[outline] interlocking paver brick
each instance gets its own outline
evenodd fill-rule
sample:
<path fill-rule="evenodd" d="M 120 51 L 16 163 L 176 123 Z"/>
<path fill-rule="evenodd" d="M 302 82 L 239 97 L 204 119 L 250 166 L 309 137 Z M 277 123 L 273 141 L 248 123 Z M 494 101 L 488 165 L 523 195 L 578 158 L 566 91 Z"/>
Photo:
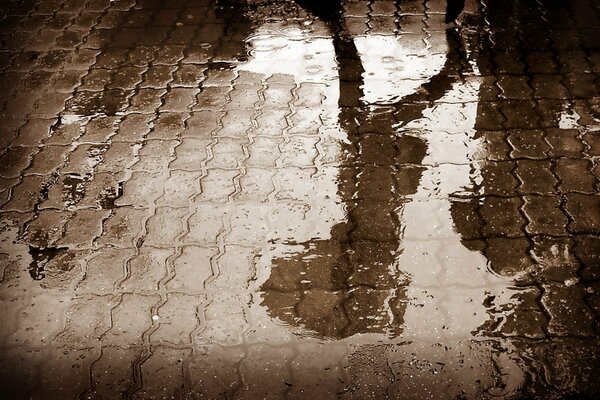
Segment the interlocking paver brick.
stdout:
<path fill-rule="evenodd" d="M 133 394 L 132 398 L 137 399 L 162 398 L 176 398 L 185 388 L 184 366 L 192 351 L 188 349 L 175 349 L 161 346 L 153 348 L 153 352 L 141 366 L 141 375 L 142 387 Z"/>
<path fill-rule="evenodd" d="M 236 71 L 234 69 L 223 66 L 216 65 L 214 68 L 209 68 L 206 73 L 206 80 L 202 86 L 215 86 L 220 87 L 224 86 L 231 85 L 235 79 L 237 75 Z"/>
<path fill-rule="evenodd" d="M 141 247 L 139 253 L 128 261 L 128 277 L 122 281 L 120 288 L 125 291 L 153 291 L 157 290 L 159 284 L 167 275 L 167 268 L 166 264 L 169 257 L 173 255 L 173 250 L 169 249 L 158 249 L 150 247 Z"/>
<path fill-rule="evenodd" d="M 170 89 L 163 97 L 163 103 L 159 110 L 163 111 L 180 112 L 186 111 L 191 108 L 195 100 L 195 96 L 201 90 L 196 88 L 185 88 L 175 87 Z"/>
<path fill-rule="evenodd" d="M 121 247 L 129 246 L 134 241 L 141 237 L 143 230 L 143 226 L 141 222 L 148 213 L 146 210 L 120 207 L 112 211 L 111 215 L 104 221 L 103 228 L 103 234 L 97 241 L 101 244 L 108 244 Z"/>
<path fill-rule="evenodd" d="M 279 146 L 283 143 L 283 139 L 279 139 L 263 137 L 256 137 L 251 144 L 248 145 L 249 158 L 245 161 L 245 165 L 249 166 L 264 167 L 273 167 L 276 165 L 276 161 L 281 157 L 281 153 Z"/>
<path fill-rule="evenodd" d="M 142 88 L 137 90 L 136 90 L 130 100 L 130 105 L 129 110 L 135 112 L 146 113 L 153 113 L 161 104 L 161 97 L 166 93 L 166 89 L 146 88 Z"/>
<path fill-rule="evenodd" d="M 487 195 L 492 195 L 509 196 L 514 194 L 516 189 L 519 184 L 516 177 L 512 173 L 516 166 L 514 162 L 493 162 L 484 161 L 480 167 L 481 173 L 485 175 L 487 178 L 486 184 L 482 188 L 483 193 Z"/>
<path fill-rule="evenodd" d="M 43 192 L 46 187 L 47 182 L 47 178 L 33 175 L 31 176 L 25 176 L 11 191 L 11 196 L 9 201 L 2 206 L 2 209 L 6 211 L 12 210 L 13 211 L 20 211 L 25 212 L 33 209 L 38 202 L 43 198 Z"/>
<path fill-rule="evenodd" d="M 289 126 L 286 117 L 291 113 L 290 109 L 281 108 L 277 109 L 267 109 L 261 110 L 261 113 L 255 118 L 258 125 L 257 134 L 263 136 L 281 136 L 283 131 Z M 308 132 L 300 132 L 305 134 Z"/>
<path fill-rule="evenodd" d="M 110 89 L 112 90 L 94 91 L 77 91 L 74 96 L 69 98 L 66 103 L 66 110 L 76 114 L 97 113 L 101 113 L 109 115 L 114 115 L 118 113 L 124 112 L 127 104 L 127 99 L 134 94 L 132 91 L 126 91 L 119 89 Z"/>
<path fill-rule="evenodd" d="M 192 113 L 190 117 L 186 121 L 187 129 L 182 134 L 183 137 L 192 137 L 202 139 L 210 137 L 212 132 L 216 131 L 219 127 L 219 120 L 221 113 L 215 111 L 204 110 Z"/>
<path fill-rule="evenodd" d="M 30 146 L 40 144 L 48 137 L 53 126 L 56 122 L 56 119 L 29 119 L 25 125 L 19 128 L 18 133 L 18 137 L 12 141 L 12 145 L 21 146 Z"/>
<path fill-rule="evenodd" d="M 96 69 L 91 69 L 87 75 L 82 78 L 82 85 L 79 86 L 79 90 L 100 91 L 104 89 L 110 82 L 112 75 L 110 70 L 102 68 L 103 69 L 98 68 Z"/>
<path fill-rule="evenodd" d="M 99 357 L 99 350 L 81 349 L 55 349 L 49 362 L 44 364 L 44 368 L 40 371 L 40 380 L 33 397 L 48 398 L 57 396 L 64 398 L 77 398 L 89 387 L 90 381 L 90 367 L 95 360 Z M 69 385 L 64 385 L 67 380 Z"/>
<path fill-rule="evenodd" d="M 502 91 L 502 97 L 509 99 L 527 100 L 532 98 L 532 94 L 533 90 L 531 86 L 529 86 L 528 79 L 527 77 L 518 75 L 500 75 L 497 84 Z"/>
<path fill-rule="evenodd" d="M 90 120 L 85 126 L 84 134 L 81 136 L 80 141 L 85 142 L 98 143 L 102 143 L 106 142 L 117 133 L 117 126 L 119 122 L 119 117 L 98 117 Z"/>
<path fill-rule="evenodd" d="M 151 172 L 141 171 L 133 172 L 130 179 L 124 184 L 122 196 L 115 200 L 115 205 L 120 207 L 125 206 L 142 207 L 146 208 L 151 206 L 163 193 L 163 186 L 162 173 L 160 170 Z"/>
<path fill-rule="evenodd" d="M 305 166 L 310 166 L 314 165 L 314 161 L 317 156 L 317 151 L 316 144 L 319 140 L 319 138 L 311 138 L 296 136 L 280 144 L 279 148 L 283 155 L 280 160 L 281 165 L 286 166 L 296 166 L 300 167 Z"/>
<path fill-rule="evenodd" d="M 546 51 L 528 51 L 525 55 L 525 60 L 527 64 L 527 68 L 530 73 L 537 74 L 551 74 L 556 72 L 558 67 L 554 59 L 553 53 Z"/>
<path fill-rule="evenodd" d="M 90 210 L 77 210 L 74 214 L 67 222 L 63 237 L 59 240 L 58 244 L 62 246 L 73 247 L 91 247 L 93 240 L 101 235 L 102 231 L 102 223 L 109 215 L 109 210 L 100 210 L 92 209 Z"/>
<path fill-rule="evenodd" d="M 104 160 L 103 155 L 108 149 L 108 145 L 96 145 L 82 144 L 77 146 L 69 155 L 67 164 L 61 169 L 61 172 L 68 174 L 83 176 L 92 172 L 96 166 Z"/>
<path fill-rule="evenodd" d="M 240 288 L 245 289 L 253 278 L 254 264 L 254 253 L 250 248 L 234 245 L 225 246 L 225 253 L 219 256 L 215 263 L 217 264 L 219 272 L 218 276 L 212 278 L 209 285 L 210 289 L 227 291 L 234 288 L 238 289 Z M 246 268 L 239 268 L 242 266 Z"/>
<path fill-rule="evenodd" d="M 228 235 L 229 242 L 242 245 L 252 245 L 262 241 L 266 238 L 269 233 L 269 209 L 265 204 L 255 203 L 249 203 L 245 204 L 241 204 L 233 210 L 229 216 L 231 225 L 235 226 L 237 229 L 232 232 Z M 285 205 L 274 211 L 274 214 L 278 212 L 281 214 L 273 216 L 273 231 L 277 231 L 279 237 L 284 232 L 289 231 L 289 226 L 284 227 L 285 223 L 282 218 L 276 218 L 280 215 L 295 208 L 294 205 Z M 295 220 L 294 215 L 289 215 L 290 220 Z M 301 205 L 297 208 L 305 209 Z"/>
<path fill-rule="evenodd" d="M 556 174 L 560 181 L 559 188 L 564 192 L 568 192 L 573 191 L 589 193 L 595 193 L 597 190 L 598 179 L 589 173 L 593 166 L 593 165 L 590 161 L 582 159 L 557 159 Z"/>
<path fill-rule="evenodd" d="M 597 249 L 600 244 L 600 239 L 596 237 L 582 236 L 576 236 L 575 241 L 575 256 L 582 262 L 583 266 L 581 273 L 583 278 L 587 280 L 596 280 L 600 273 L 600 255 L 597 251 Z"/>
<path fill-rule="evenodd" d="M 589 151 L 590 155 L 595 156 L 600 155 L 600 133 L 596 132 L 588 132 L 582 137 L 585 142 L 589 147 Z"/>
<path fill-rule="evenodd" d="M 531 250 L 531 255 L 538 264 L 538 270 L 534 273 L 545 281 L 550 281 L 562 284 L 573 282 L 578 280 L 578 274 L 580 266 L 580 262 L 576 257 L 573 250 L 573 242 L 567 238 L 560 238 L 548 236 L 538 236 L 533 239 L 533 246 Z"/>
<path fill-rule="evenodd" d="M 526 274 L 529 274 L 533 268 L 533 262 L 527 256 L 530 245 L 526 238 L 491 238 L 486 241 L 487 247 L 485 250 L 486 255 L 491 265 L 492 270 L 503 276 L 511 277 L 525 281 L 529 280 Z"/>
<path fill-rule="evenodd" d="M 155 213 L 146 223 L 146 234 L 144 238 L 144 242 L 149 245 L 160 246 L 166 243 L 175 243 L 178 237 L 186 233 L 182 221 L 188 212 L 187 208 L 181 208 L 161 207 L 156 209 Z"/>
<path fill-rule="evenodd" d="M 263 87 L 258 85 L 238 85 L 236 84 L 231 92 L 228 93 L 230 100 L 227 105 L 227 110 L 233 110 L 229 113 L 237 112 L 239 109 L 243 112 L 247 112 L 254 109 L 256 105 L 260 103 L 262 107 L 263 101 L 259 95 L 259 94 L 263 89 Z M 198 99 L 200 102 L 202 98 L 199 95 Z M 273 96 L 273 93 L 269 92 L 269 96 Z M 206 88 L 210 90 L 210 87 Z"/>
<path fill-rule="evenodd" d="M 567 87 L 566 87 L 561 83 L 562 75 L 544 74 L 534 74 L 531 79 L 531 85 L 534 90 L 533 98 L 565 99 L 568 98 L 570 94 Z"/>
<path fill-rule="evenodd" d="M 183 207 L 188 205 L 194 196 L 200 192 L 200 187 L 199 182 L 203 172 L 193 171 L 174 170 L 165 181 L 164 192 L 163 196 L 157 201 L 157 205 L 166 205 L 172 207 Z"/>
<path fill-rule="evenodd" d="M 198 139 L 191 137 L 187 137 L 182 139 L 181 143 L 175 149 L 175 157 L 169 162 L 169 167 L 175 170 L 197 171 L 202 170 L 203 164 L 206 160 L 208 158 L 207 149 L 213 142 L 207 138 Z"/>
<path fill-rule="evenodd" d="M 550 146 L 550 149 L 548 154 L 554 157 L 560 157 L 577 158 L 584 152 L 584 146 L 582 141 L 579 137 L 579 131 L 572 129 L 569 130 L 565 129 L 551 129 L 545 132 L 547 133 L 545 137 Z"/>
<path fill-rule="evenodd" d="M 99 398 L 102 399 L 117 398 L 125 396 L 127 390 L 135 385 L 135 378 L 132 372 L 132 367 L 138 360 L 142 359 L 142 349 L 134 347 L 128 348 L 123 348 L 116 346 L 105 346 L 101 348 L 101 355 L 92 365 L 90 371 L 91 382 L 90 387 L 84 394 L 84 398 L 89 399 Z"/>
<path fill-rule="evenodd" d="M 188 115 L 184 114 L 171 112 L 161 112 L 154 122 L 152 131 L 147 136 L 148 139 L 158 139 L 165 140 L 176 139 L 185 129 L 185 121 Z"/>
<path fill-rule="evenodd" d="M 586 294 L 585 288 L 580 285 L 566 286 L 549 285 L 544 288 L 544 294 L 541 300 L 551 317 L 547 330 L 551 335 L 562 336 L 568 334 L 574 336 L 595 336 L 596 334 L 593 329 L 594 316 L 591 310 L 582 299 Z"/>
<path fill-rule="evenodd" d="M 253 120 L 256 111 L 251 109 L 245 110 L 229 110 L 220 120 L 221 124 L 223 128 L 214 133 L 218 136 L 226 136 L 243 138 L 248 136 L 248 131 L 254 131 Z"/>
<path fill-rule="evenodd" d="M 135 88 L 142 80 L 142 75 L 145 71 L 145 69 L 136 67 L 128 67 L 124 66 L 117 69 L 112 75 L 111 83 L 106 87 L 109 89 L 114 89 L 131 90 Z"/>
<path fill-rule="evenodd" d="M 118 305 L 111 310 L 111 322 L 110 329 L 103 335 L 102 340 L 103 344 L 116 345 L 126 343 L 129 345 L 142 344 L 143 335 L 152 326 L 152 308 L 158 303 L 160 299 L 158 295 L 146 295 L 126 293 L 121 295 Z"/>
<path fill-rule="evenodd" d="M 69 146 L 78 138 L 83 134 L 83 129 L 81 125 L 77 123 L 65 123 L 61 120 L 59 124 L 52 126 L 50 130 L 50 138 L 44 140 L 44 145 L 58 145 Z"/>
<path fill-rule="evenodd" d="M 564 79 L 564 83 L 570 95 L 571 96 L 577 98 L 593 98 L 598 91 L 597 78 L 594 74 L 586 73 L 575 73 L 573 74 L 566 74 Z"/>
<path fill-rule="evenodd" d="M 167 302 L 159 307 L 158 312 L 158 328 L 151 334 L 150 339 L 153 342 L 165 342 L 179 345 L 191 343 L 192 339 L 192 333 L 195 331 L 199 324 L 198 314 L 201 307 L 206 300 L 203 296 L 186 295 L 175 293 L 167 294 Z"/>
<path fill-rule="evenodd" d="M 124 279 L 125 275 L 125 263 L 134 253 L 128 249 L 108 249 L 100 254 L 96 254 L 87 260 L 85 267 L 85 273 L 84 277 L 78 285 L 76 289 L 100 294 L 101 293 L 108 294 L 112 293 L 116 285 Z"/>
<path fill-rule="evenodd" d="M 175 87 L 181 86 L 182 87 L 199 87 L 200 83 L 204 80 L 204 70 L 199 68 L 195 65 L 183 65 L 176 70 L 173 74 L 173 80 L 169 83 Z"/>
<path fill-rule="evenodd" d="M 174 277 L 166 285 L 167 288 L 179 291 L 202 292 L 205 288 L 205 281 L 215 274 L 213 270 L 214 266 L 211 260 L 217 253 L 216 249 L 192 246 L 186 246 L 179 257 L 173 261 L 173 269 L 175 273 Z"/>
<path fill-rule="evenodd" d="M 318 116 L 317 110 L 306 108 L 300 108 L 295 110 L 295 112 L 289 116 L 290 129 L 287 132 L 291 134 L 310 135 L 317 135 L 319 128 L 323 125 Z"/>
<path fill-rule="evenodd" d="M 207 162 L 207 168 L 217 168 L 230 169 L 237 168 L 242 160 L 246 157 L 243 146 L 247 144 L 248 140 L 233 138 L 219 138 L 213 146 L 211 146 L 211 153 L 215 156 Z"/>
<path fill-rule="evenodd" d="M 131 143 L 112 143 L 102 155 L 102 158 L 95 170 L 100 173 L 114 171 L 121 171 L 127 168 L 131 164 L 134 157 L 134 148 Z"/>
<path fill-rule="evenodd" d="M 137 171 L 157 172 L 168 166 L 173 157 L 173 149 L 178 145 L 178 141 L 174 140 L 148 140 L 142 144 L 137 155 L 137 162 L 132 166 L 132 170 Z"/>
<path fill-rule="evenodd" d="M 544 139 L 544 132 L 537 130 L 513 130 L 508 134 L 507 141 L 509 142 L 513 149 L 510 154 L 512 158 L 535 158 L 542 159 L 546 158 L 546 155 L 549 150 L 549 145 Z"/>
<path fill-rule="evenodd" d="M 73 300 L 71 304 L 67 310 L 64 330 L 58 334 L 54 340 L 60 344 L 68 344 L 75 348 L 85 348 L 90 346 L 93 342 L 98 342 L 102 335 L 111 328 L 110 308 L 116 304 L 115 299 L 111 296 L 84 295 Z"/>
<path fill-rule="evenodd" d="M 267 201 L 269 196 L 274 192 L 275 188 L 273 181 L 273 174 L 268 170 L 256 168 L 248 168 L 243 175 L 239 176 L 239 184 L 241 188 L 241 192 L 235 196 L 236 200 L 242 201 L 246 200 L 251 201 L 260 201 L 262 202 Z"/>
<path fill-rule="evenodd" d="M 571 219 L 569 225 L 569 229 L 575 233 L 595 233 L 597 234 L 600 228 L 600 214 L 598 211 L 600 208 L 600 196 L 594 195 L 574 194 L 566 195 L 567 202 L 566 200 L 565 210 L 569 215 Z"/>
<path fill-rule="evenodd" d="M 33 245 L 37 245 L 41 247 L 54 246 L 63 235 L 65 226 L 70 216 L 68 213 L 63 213 L 53 210 L 44 210 L 36 215 L 36 218 L 29 222 L 26 229 L 29 240 Z"/>
<path fill-rule="evenodd" d="M 120 122 L 118 126 L 118 135 L 112 138 L 113 142 L 117 141 L 138 142 L 142 140 L 151 130 L 151 122 L 156 117 L 152 114 L 129 114 L 122 120 Z"/>
<path fill-rule="evenodd" d="M 26 169 L 25 173 L 33 174 L 48 175 L 56 171 L 64 163 L 69 150 L 71 150 L 65 146 L 44 146 L 39 152 L 34 155 L 30 166 Z"/>
<path fill-rule="evenodd" d="M 204 110 L 219 109 L 225 105 L 229 100 L 227 96 L 231 89 L 227 87 L 211 86 L 207 86 L 203 85 L 200 92 L 196 97 L 196 103 L 193 107 L 194 110 Z"/>
<path fill-rule="evenodd" d="M 515 174 L 519 179 L 521 181 L 518 190 L 525 194 L 536 194 L 547 195 L 555 193 L 555 188 L 558 182 L 555 176 L 552 172 L 552 166 L 550 162 L 546 161 L 521 160 L 517 162 L 517 166 L 515 170 Z"/>
<path fill-rule="evenodd" d="M 555 235 L 559 235 L 564 234 L 566 226 L 568 221 L 566 216 L 562 212 L 560 208 L 560 202 L 559 198 L 552 197 L 532 196 L 526 196 L 523 208 L 524 213 L 528 220 L 527 231 L 532 234 Z"/>
<path fill-rule="evenodd" d="M 181 45 L 164 45 L 159 49 L 155 55 L 154 62 L 158 65 L 176 65 L 180 60 L 184 58 L 183 53 L 185 46 Z"/>
<path fill-rule="evenodd" d="M 33 147 L 18 147 L 14 147 L 10 149 L 0 157 L 0 166 L 1 164 L 0 175 L 7 178 L 18 177 L 27 166 L 31 163 L 31 159 L 34 154 L 38 152 L 38 149 Z"/>
<path fill-rule="evenodd" d="M 234 178 L 241 173 L 237 170 L 210 169 L 206 177 L 202 178 L 200 182 L 201 188 L 201 193 L 197 195 L 194 199 L 195 202 L 202 202 L 206 201 L 219 202 L 225 202 L 230 196 L 236 192 L 234 181 Z"/>
<path fill-rule="evenodd" d="M 532 112 L 536 105 L 533 101 L 510 100 L 505 100 L 500 103 L 500 109 L 506 120 L 503 125 L 508 129 L 536 129 L 540 124 L 540 118 L 536 113 Z"/>
<path fill-rule="evenodd" d="M 119 0 L 50 0 L 7 2 L 0 26 L 0 111 L 3 123 L 0 129 L 0 299 L 4 307 L 0 338 L 1 368 L 0 390 L 12 398 L 268 398 L 592 397 L 600 391 L 597 382 L 598 288 L 598 159 L 598 14 L 592 0 L 575 0 L 568 3 L 469 1 L 459 17 L 460 29 L 446 29 L 444 0 L 319 2 L 285 0 L 264 2 Z"/>

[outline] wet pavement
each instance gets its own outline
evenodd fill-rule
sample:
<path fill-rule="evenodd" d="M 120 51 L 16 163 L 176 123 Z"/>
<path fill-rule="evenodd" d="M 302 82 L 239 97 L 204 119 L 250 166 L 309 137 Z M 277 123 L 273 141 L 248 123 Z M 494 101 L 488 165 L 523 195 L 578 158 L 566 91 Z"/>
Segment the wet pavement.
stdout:
<path fill-rule="evenodd" d="M 600 394 L 600 40 L 600 6 L 595 0 L 549 1 L 499 0 L 467 1 L 457 29 L 444 24 L 445 1 L 360 1 L 324 2 L 276 0 L 3 0 L 0 27 L 0 205 L 0 304 L 0 399 L 201 399 L 240 398 L 445 399 L 598 398 Z"/>

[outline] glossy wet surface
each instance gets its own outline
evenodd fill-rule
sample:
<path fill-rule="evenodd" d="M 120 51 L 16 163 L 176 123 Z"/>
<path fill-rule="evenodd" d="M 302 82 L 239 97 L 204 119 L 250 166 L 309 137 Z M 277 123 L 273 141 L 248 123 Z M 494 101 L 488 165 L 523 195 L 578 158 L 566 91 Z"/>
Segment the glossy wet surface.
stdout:
<path fill-rule="evenodd" d="M 600 166 L 600 9 L 595 1 L 467 1 L 459 29 L 445 29 L 445 1 L 344 1 L 323 6 L 311 1 L 156 0 L 90 1 L 2 1 L 0 72 L 1 145 L 0 166 L 0 294 L 3 318 L 0 327 L 0 397 L 9 399 L 224 398 L 341 398 L 368 399 L 595 398 L 600 395 Z"/>

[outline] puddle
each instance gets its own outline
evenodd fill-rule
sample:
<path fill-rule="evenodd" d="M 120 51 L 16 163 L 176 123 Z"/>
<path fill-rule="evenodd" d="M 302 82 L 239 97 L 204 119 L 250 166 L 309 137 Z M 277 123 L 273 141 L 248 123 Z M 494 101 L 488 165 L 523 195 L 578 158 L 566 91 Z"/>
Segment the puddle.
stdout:
<path fill-rule="evenodd" d="M 32 259 L 32 260 L 29 266 L 29 273 L 31 277 L 35 280 L 41 280 L 46 277 L 46 273 L 44 269 L 47 264 L 53 259 L 57 256 L 68 250 L 68 248 L 64 247 L 52 247 L 42 248 L 36 247 L 29 245 L 29 253 Z"/>
<path fill-rule="evenodd" d="M 66 314 L 65 337 L 80 337 L 82 348 L 95 348 L 100 356 L 85 373 L 95 390 L 109 352 L 151 346 L 151 354 L 107 359 L 129 377 L 134 365 L 147 398 L 171 385 L 190 392 L 218 388 L 218 396 L 235 387 L 231 397 L 262 398 L 241 391 L 277 381 L 285 389 L 272 396 L 305 396 L 315 388 L 331 389 L 331 397 L 378 398 L 553 398 L 598 392 L 596 245 L 595 188 L 577 180 L 579 164 L 560 170 L 563 161 L 578 157 L 589 160 L 593 145 L 574 144 L 570 154 L 550 160 L 550 130 L 559 144 L 565 130 L 572 142 L 586 135 L 593 117 L 578 100 L 511 98 L 541 91 L 524 71 L 545 66 L 526 57 L 551 55 L 550 65 L 557 62 L 558 45 L 541 50 L 554 29 L 529 28 L 543 19 L 545 25 L 553 16 L 531 5 L 491 3 L 464 18 L 465 28 L 446 30 L 442 23 L 445 2 L 254 2 L 241 8 L 234 0 L 212 2 L 210 13 L 201 7 L 144 10 L 144 4 L 118 14 L 152 20 L 134 33 L 125 21 L 108 33 L 121 43 L 143 32 L 141 39 L 161 43 L 127 55 L 160 66 L 158 59 L 205 75 L 199 89 L 214 101 L 189 115 L 168 114 L 188 130 L 155 147 L 164 165 L 160 171 L 127 171 L 124 178 L 105 167 L 106 180 L 93 182 L 96 169 L 118 138 L 108 145 L 79 144 L 76 129 L 55 141 L 72 143 L 76 162 L 54 182 L 68 212 L 83 209 L 85 234 L 94 235 L 73 250 L 55 245 L 72 220 L 48 207 L 39 237 L 29 237 L 29 275 L 43 287 L 64 293 L 81 284 L 85 291 L 73 296 L 74 312 Z M 75 91 L 57 125 L 73 125 L 81 134 L 93 116 L 123 116 L 142 147 L 151 142 L 144 135 L 154 114 L 128 110 L 130 90 Z M 190 170 L 169 169 L 183 148 L 188 159 Z M 188 27 L 198 42 L 172 45 Z M 574 13 L 559 7 L 560 21 L 570 25 Z M 506 20 L 516 24 L 519 36 L 507 39 Z M 166 24 L 159 17 L 176 24 L 163 49 Z M 116 208 L 115 201 L 125 193 L 129 207 Z M 121 298 L 109 307 L 99 294 Z M 500 87 L 498 76 L 511 80 L 515 87 Z M 102 323 L 78 317 L 88 310 Z M 164 303 L 147 299 L 164 290 Z M 141 322 L 128 317 L 139 312 L 149 316 Z M 97 197 L 85 203 L 86 187 Z M 185 191 L 182 202 L 168 198 Z M 152 206 L 145 202 L 143 192 L 154 198 Z M 158 370 L 168 382 L 152 377 Z"/>
<path fill-rule="evenodd" d="M 65 176 L 63 180 L 62 194 L 64 203 L 66 206 L 70 206 L 75 205 L 84 197 L 85 193 L 85 185 L 90 176 L 83 176 L 72 174 L 68 174 L 70 175 Z"/>
<path fill-rule="evenodd" d="M 123 195 L 123 182 L 119 182 L 116 186 L 105 190 L 101 193 L 101 197 L 98 201 L 99 205 L 102 209 L 113 209 L 116 207 L 115 202 L 118 199 Z"/>
<path fill-rule="evenodd" d="M 117 115 L 125 110 L 128 104 L 127 100 L 133 94 L 127 91 L 114 89 L 96 92 L 86 91 L 77 92 L 74 97 L 67 102 L 67 112 L 78 115 L 88 116 L 92 116 L 100 114 L 108 116 L 113 116 Z"/>

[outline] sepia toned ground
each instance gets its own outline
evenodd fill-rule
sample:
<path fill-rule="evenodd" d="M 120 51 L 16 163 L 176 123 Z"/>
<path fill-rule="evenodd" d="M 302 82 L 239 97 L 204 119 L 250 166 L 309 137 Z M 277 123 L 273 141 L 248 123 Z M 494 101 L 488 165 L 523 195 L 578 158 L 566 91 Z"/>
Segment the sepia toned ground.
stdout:
<path fill-rule="evenodd" d="M 600 393 L 600 4 L 594 0 L 468 0 L 458 28 L 445 26 L 445 1 L 341 1 L 341 5 L 305 0 L 4 0 L 0 1 L 0 399 L 448 399 L 598 399 Z"/>

